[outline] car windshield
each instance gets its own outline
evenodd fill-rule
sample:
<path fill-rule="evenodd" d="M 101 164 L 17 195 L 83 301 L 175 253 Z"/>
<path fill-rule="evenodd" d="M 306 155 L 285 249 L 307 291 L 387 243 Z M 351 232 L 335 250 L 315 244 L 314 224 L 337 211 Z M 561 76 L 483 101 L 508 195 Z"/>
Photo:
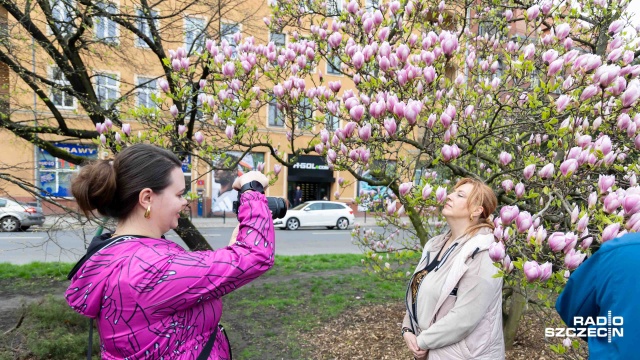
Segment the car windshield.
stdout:
<path fill-rule="evenodd" d="M 302 203 L 292 208 L 291 210 L 300 210 L 309 204 L 308 202 L 303 202 L 305 203 Z"/>

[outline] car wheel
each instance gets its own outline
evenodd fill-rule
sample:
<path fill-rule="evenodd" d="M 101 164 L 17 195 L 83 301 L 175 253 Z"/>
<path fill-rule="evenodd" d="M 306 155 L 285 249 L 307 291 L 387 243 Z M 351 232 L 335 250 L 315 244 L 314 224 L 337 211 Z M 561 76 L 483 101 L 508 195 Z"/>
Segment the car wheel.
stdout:
<path fill-rule="evenodd" d="M 22 226 L 19 228 L 23 231 L 27 231 L 30 227 L 31 226 Z"/>
<path fill-rule="evenodd" d="M 349 224 L 349 222 L 347 218 L 342 217 L 338 219 L 337 224 L 337 228 L 341 230 L 344 230 L 348 228 Z"/>
<path fill-rule="evenodd" d="M 295 218 L 291 218 L 287 220 L 286 225 L 287 229 L 290 230 L 296 230 L 299 228 L 300 224 L 299 220 Z"/>
<path fill-rule="evenodd" d="M 328 226 L 325 228 L 329 229 L 333 229 L 336 227 L 334 226 Z"/>
<path fill-rule="evenodd" d="M 14 217 L 10 216 L 9 216 L 0 220 L 0 229 L 3 231 L 8 232 L 17 231 L 20 227 L 20 223 L 18 219 Z"/>

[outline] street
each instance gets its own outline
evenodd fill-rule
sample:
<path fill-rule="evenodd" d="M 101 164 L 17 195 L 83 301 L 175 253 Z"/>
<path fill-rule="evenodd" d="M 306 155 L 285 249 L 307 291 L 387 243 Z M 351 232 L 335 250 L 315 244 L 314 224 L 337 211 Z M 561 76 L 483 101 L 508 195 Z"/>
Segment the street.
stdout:
<path fill-rule="evenodd" d="M 85 249 L 96 229 L 73 229 L 53 231 L 49 233 L 41 231 L 13 232 L 14 233 L 0 232 L 0 262 L 7 262 L 15 264 L 23 264 L 36 261 L 47 262 L 75 262 L 85 253 Z M 276 254 L 281 255 L 306 255 L 340 253 L 360 253 L 359 248 L 351 242 L 351 230 L 330 230 L 322 228 L 310 228 L 293 231 L 276 229 Z M 232 227 L 217 227 L 213 228 L 199 227 L 199 229 L 214 249 L 220 248 L 227 245 L 233 229 Z M 172 231 L 167 234 L 167 238 L 186 248 L 186 244 Z"/>

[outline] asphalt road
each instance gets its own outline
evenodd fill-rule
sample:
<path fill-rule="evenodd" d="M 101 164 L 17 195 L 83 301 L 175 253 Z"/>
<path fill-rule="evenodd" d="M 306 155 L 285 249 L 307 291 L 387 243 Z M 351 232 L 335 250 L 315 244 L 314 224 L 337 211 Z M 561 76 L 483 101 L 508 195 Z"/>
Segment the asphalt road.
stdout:
<path fill-rule="evenodd" d="M 75 262 L 85 253 L 85 249 L 96 229 L 73 229 L 47 232 L 35 231 L 8 233 L 0 231 L 0 262 L 7 262 L 15 264 L 23 264 L 36 261 L 47 262 Z M 276 229 L 276 254 L 281 255 L 305 255 L 343 253 L 361 253 L 360 249 L 351 242 L 351 230 L 330 230 L 323 228 L 311 228 L 292 231 Z M 223 247 L 228 244 L 233 227 L 225 228 L 199 228 L 202 233 L 214 249 Z M 178 236 L 173 232 L 168 233 L 167 238 L 186 248 L 186 246 Z"/>

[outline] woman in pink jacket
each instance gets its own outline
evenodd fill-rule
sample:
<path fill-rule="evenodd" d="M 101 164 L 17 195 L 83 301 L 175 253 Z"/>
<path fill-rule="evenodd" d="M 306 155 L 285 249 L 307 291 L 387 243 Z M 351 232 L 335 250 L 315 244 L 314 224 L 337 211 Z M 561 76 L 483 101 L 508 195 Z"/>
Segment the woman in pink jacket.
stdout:
<path fill-rule="evenodd" d="M 97 321 L 102 359 L 230 359 L 230 349 L 226 335 L 217 329 L 222 310 L 222 296 L 257 278 L 273 266 L 275 246 L 272 220 L 265 196 L 258 190 L 269 183 L 262 173 L 250 172 L 237 179 L 233 186 L 238 190 L 250 188 L 242 185 L 250 183 L 255 191 L 247 190 L 241 194 L 238 216 L 239 226 L 236 239 L 228 247 L 214 251 L 188 251 L 163 237 L 166 232 L 177 227 L 180 213 L 188 202 L 184 199 L 185 184 L 181 161 L 171 152 L 151 145 L 137 144 L 125 149 L 117 155 L 112 164 L 103 159 L 83 167 L 71 188 L 80 208 L 88 215 L 96 209 L 100 214 L 118 219 L 115 233 L 94 237 L 87 254 L 70 273 L 71 283 L 65 294 L 67 301 L 74 310 Z"/>
<path fill-rule="evenodd" d="M 408 348 L 417 360 L 454 360 L 458 359 L 495 360 L 504 359 L 505 353 L 502 328 L 502 278 L 493 278 L 498 271 L 487 253 L 494 240 L 491 216 L 497 206 L 497 199 L 491 188 L 477 180 L 466 178 L 458 181 L 441 212 L 449 226 L 449 231 L 428 241 L 425 245 L 421 259 L 408 286 L 406 297 L 406 312 L 401 331 Z"/>

